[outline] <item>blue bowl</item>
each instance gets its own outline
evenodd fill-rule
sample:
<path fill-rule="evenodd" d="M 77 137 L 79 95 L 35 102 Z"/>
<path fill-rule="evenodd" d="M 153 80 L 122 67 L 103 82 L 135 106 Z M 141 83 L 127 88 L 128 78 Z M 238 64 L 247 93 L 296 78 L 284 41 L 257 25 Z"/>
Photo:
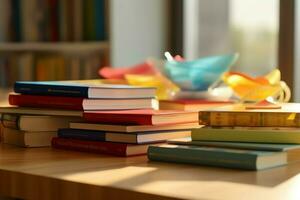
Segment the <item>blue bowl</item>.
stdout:
<path fill-rule="evenodd" d="M 223 73 L 229 70 L 231 66 L 235 63 L 238 58 L 238 54 L 234 52 L 234 54 L 215 56 L 208 57 L 202 58 L 196 60 L 179 62 L 174 60 L 166 62 L 165 67 L 165 72 L 168 77 L 183 90 L 205 91 L 214 83 L 219 80 Z"/>

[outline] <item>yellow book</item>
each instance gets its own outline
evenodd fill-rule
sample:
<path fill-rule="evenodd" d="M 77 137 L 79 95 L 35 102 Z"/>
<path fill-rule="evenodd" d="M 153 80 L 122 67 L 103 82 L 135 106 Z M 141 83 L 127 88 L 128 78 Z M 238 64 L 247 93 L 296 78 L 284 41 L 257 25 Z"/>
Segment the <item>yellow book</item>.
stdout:
<path fill-rule="evenodd" d="M 300 129 L 292 128 L 278 128 L 254 127 L 250 128 L 246 127 L 222 128 L 217 128 L 205 127 L 207 128 L 193 129 L 191 135 L 193 141 L 210 141 L 245 142 L 268 143 L 281 143 L 300 144 Z"/>
<path fill-rule="evenodd" d="M 279 109 L 247 109 L 247 105 L 243 104 L 236 104 L 214 108 L 199 112 L 199 123 L 202 124 L 212 126 L 247 126 L 260 127 L 258 126 L 267 127 L 300 127 L 300 103 L 283 103 Z"/>

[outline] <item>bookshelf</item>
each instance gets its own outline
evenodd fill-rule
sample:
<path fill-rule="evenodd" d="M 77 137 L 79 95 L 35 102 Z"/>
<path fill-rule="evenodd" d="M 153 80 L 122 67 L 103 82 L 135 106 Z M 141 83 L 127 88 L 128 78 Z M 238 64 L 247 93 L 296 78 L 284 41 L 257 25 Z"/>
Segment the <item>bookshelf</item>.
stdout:
<path fill-rule="evenodd" d="M 28 42 L 24 43 L 10 42 L 0 43 L 0 53 L 3 52 L 11 52 L 30 51 L 35 51 L 56 52 L 81 52 L 81 53 L 85 51 L 108 51 L 109 49 L 109 42 L 107 41 L 98 41 L 96 42 L 61 42 L 57 43 L 45 42 Z"/>
<path fill-rule="evenodd" d="M 26 1 L 18 0 L 2 0 L 0 11 L 0 89 L 10 88 L 16 80 L 33 81 L 42 81 L 76 79 L 91 79 L 98 78 L 98 68 L 110 64 L 110 58 L 109 19 L 109 1 L 105 0 L 30 0 Z"/>

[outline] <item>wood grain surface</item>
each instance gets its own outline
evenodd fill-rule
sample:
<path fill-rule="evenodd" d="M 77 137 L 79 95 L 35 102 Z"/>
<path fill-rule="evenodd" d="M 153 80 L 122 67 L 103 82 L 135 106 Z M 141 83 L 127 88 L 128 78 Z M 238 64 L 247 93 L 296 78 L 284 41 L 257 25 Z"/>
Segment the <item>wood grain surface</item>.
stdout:
<path fill-rule="evenodd" d="M 29 199 L 141 199 L 300 199 L 300 164 L 296 164 L 257 172 L 189 165 L 165 163 L 151 162 L 147 160 L 146 156 L 123 158 L 76 152 L 59 150 L 48 148 L 35 148 L 27 149 L 1 144 L 0 147 L 0 195 Z"/>

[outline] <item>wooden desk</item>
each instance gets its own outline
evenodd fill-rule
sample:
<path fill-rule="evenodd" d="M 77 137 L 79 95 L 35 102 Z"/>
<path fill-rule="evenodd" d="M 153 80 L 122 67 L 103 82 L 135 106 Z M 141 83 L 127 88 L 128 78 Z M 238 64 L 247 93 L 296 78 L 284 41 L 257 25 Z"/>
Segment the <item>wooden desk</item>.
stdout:
<path fill-rule="evenodd" d="M 284 167 L 276 168 L 269 170 L 256 172 L 197 166 L 165 163 L 149 162 L 145 156 L 126 158 L 122 158 L 52 149 L 47 148 L 24 149 L 2 144 L 0 146 L 0 195 L 30 199 L 70 199 L 74 200 L 81 199 L 177 199 L 294 199 L 300 200 L 300 163 Z"/>

